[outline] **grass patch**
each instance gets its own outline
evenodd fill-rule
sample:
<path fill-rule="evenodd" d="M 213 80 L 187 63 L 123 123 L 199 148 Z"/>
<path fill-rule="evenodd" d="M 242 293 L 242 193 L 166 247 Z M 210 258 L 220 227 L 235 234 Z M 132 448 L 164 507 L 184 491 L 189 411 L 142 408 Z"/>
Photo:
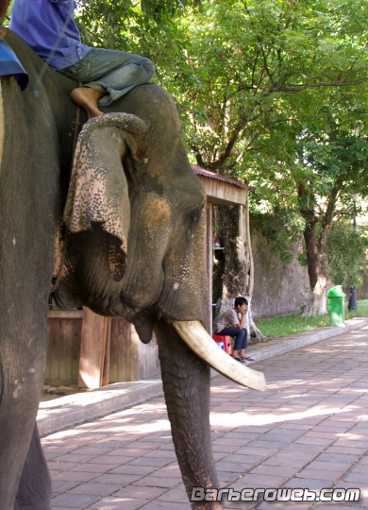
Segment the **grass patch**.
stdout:
<path fill-rule="evenodd" d="M 256 320 L 257 326 L 266 337 L 275 337 L 286 336 L 312 330 L 321 327 L 329 325 L 330 321 L 328 314 L 311 318 L 301 317 L 301 312 L 289 315 Z M 349 312 L 346 304 L 345 313 L 345 319 L 368 315 L 368 300 L 358 300 L 358 310 Z"/>

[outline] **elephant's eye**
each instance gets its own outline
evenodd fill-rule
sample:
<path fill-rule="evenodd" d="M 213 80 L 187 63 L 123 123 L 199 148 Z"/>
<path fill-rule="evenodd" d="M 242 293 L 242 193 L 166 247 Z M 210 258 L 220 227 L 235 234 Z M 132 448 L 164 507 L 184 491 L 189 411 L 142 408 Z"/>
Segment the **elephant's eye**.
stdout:
<path fill-rule="evenodd" d="M 190 226 L 192 226 L 196 225 L 199 221 L 202 215 L 203 210 L 203 206 L 202 206 L 190 210 L 188 216 Z"/>
<path fill-rule="evenodd" d="M 198 222 L 201 216 L 201 211 L 197 210 L 196 211 L 191 213 L 191 215 L 192 223 L 194 224 Z"/>

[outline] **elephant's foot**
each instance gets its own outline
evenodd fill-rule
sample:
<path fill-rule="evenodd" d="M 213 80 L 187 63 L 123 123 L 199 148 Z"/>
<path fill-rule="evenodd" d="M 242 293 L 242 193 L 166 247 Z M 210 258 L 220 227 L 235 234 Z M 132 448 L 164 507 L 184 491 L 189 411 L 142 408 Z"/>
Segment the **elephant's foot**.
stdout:
<path fill-rule="evenodd" d="M 98 116 L 102 115 L 104 113 L 98 109 L 98 100 L 106 94 L 103 93 L 88 87 L 80 87 L 75 89 L 71 93 L 71 99 L 77 104 L 85 109 L 87 113 L 88 119 Z"/>
<path fill-rule="evenodd" d="M 34 431 L 19 485 L 15 503 L 14 510 L 51 510 L 51 480 L 46 461 L 42 449 L 36 424 Z"/>

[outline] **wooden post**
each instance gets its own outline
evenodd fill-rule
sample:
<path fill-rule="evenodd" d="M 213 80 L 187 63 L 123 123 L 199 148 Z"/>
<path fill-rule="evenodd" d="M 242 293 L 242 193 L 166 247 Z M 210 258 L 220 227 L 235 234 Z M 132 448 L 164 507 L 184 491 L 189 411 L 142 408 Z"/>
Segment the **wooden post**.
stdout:
<path fill-rule="evenodd" d="M 81 337 L 81 344 L 79 366 L 79 371 L 78 386 L 92 389 L 101 387 L 103 385 L 108 384 L 109 378 L 110 350 L 111 324 L 111 318 L 97 315 L 88 308 L 84 306 L 83 311 L 83 317 Z"/>
<path fill-rule="evenodd" d="M 110 369 L 110 364 L 111 342 L 111 324 L 112 320 L 108 317 L 104 317 L 107 323 L 106 325 L 105 342 L 105 348 L 103 368 L 101 386 L 109 385 Z"/>
<path fill-rule="evenodd" d="M 209 319 L 209 332 L 212 336 L 212 319 L 213 311 L 212 307 L 213 295 L 212 285 L 213 271 L 213 234 L 212 229 L 213 217 L 213 213 L 212 204 L 207 202 L 206 207 L 206 260 L 208 283 L 208 297 Z"/>

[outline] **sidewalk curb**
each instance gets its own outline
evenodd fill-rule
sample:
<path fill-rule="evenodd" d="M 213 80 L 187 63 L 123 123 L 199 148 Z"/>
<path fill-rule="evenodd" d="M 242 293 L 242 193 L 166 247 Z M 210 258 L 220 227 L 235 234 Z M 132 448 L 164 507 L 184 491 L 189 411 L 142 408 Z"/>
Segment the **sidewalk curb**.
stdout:
<path fill-rule="evenodd" d="M 163 395 L 163 391 L 161 378 L 155 378 L 142 381 L 116 383 L 110 384 L 104 387 L 88 392 L 80 393 L 63 397 L 50 401 L 41 402 L 37 416 L 37 423 L 40 437 L 44 437 L 66 428 L 97 419 L 127 407 L 133 406 L 155 397 Z"/>
<path fill-rule="evenodd" d="M 111 384 L 93 391 L 75 394 L 48 401 L 41 402 L 37 417 L 37 421 L 40 437 L 45 437 L 66 428 L 97 419 L 122 409 L 136 405 L 163 394 L 162 382 L 160 376 L 142 381 L 115 383 Z M 274 345 L 262 343 L 250 347 L 248 353 L 255 361 L 247 364 L 248 365 L 330 338 L 368 326 L 368 318 L 364 317 L 351 319 L 342 327 L 328 327 L 320 328 L 311 333 L 309 332 L 289 337 L 279 341 L 274 341 Z M 211 369 L 211 378 L 219 375 L 215 370 Z"/>
<path fill-rule="evenodd" d="M 247 365 L 297 349 L 323 340 L 341 335 L 368 326 L 368 318 L 364 317 L 358 317 L 345 322 L 345 326 L 339 327 L 327 327 L 320 328 L 316 331 L 312 332 L 306 332 L 302 333 L 295 338 L 292 336 L 285 340 L 270 347 L 266 344 L 257 344 L 258 349 L 252 350 L 252 345 L 248 351 L 248 355 L 254 359 L 254 362 L 249 362 Z"/>

